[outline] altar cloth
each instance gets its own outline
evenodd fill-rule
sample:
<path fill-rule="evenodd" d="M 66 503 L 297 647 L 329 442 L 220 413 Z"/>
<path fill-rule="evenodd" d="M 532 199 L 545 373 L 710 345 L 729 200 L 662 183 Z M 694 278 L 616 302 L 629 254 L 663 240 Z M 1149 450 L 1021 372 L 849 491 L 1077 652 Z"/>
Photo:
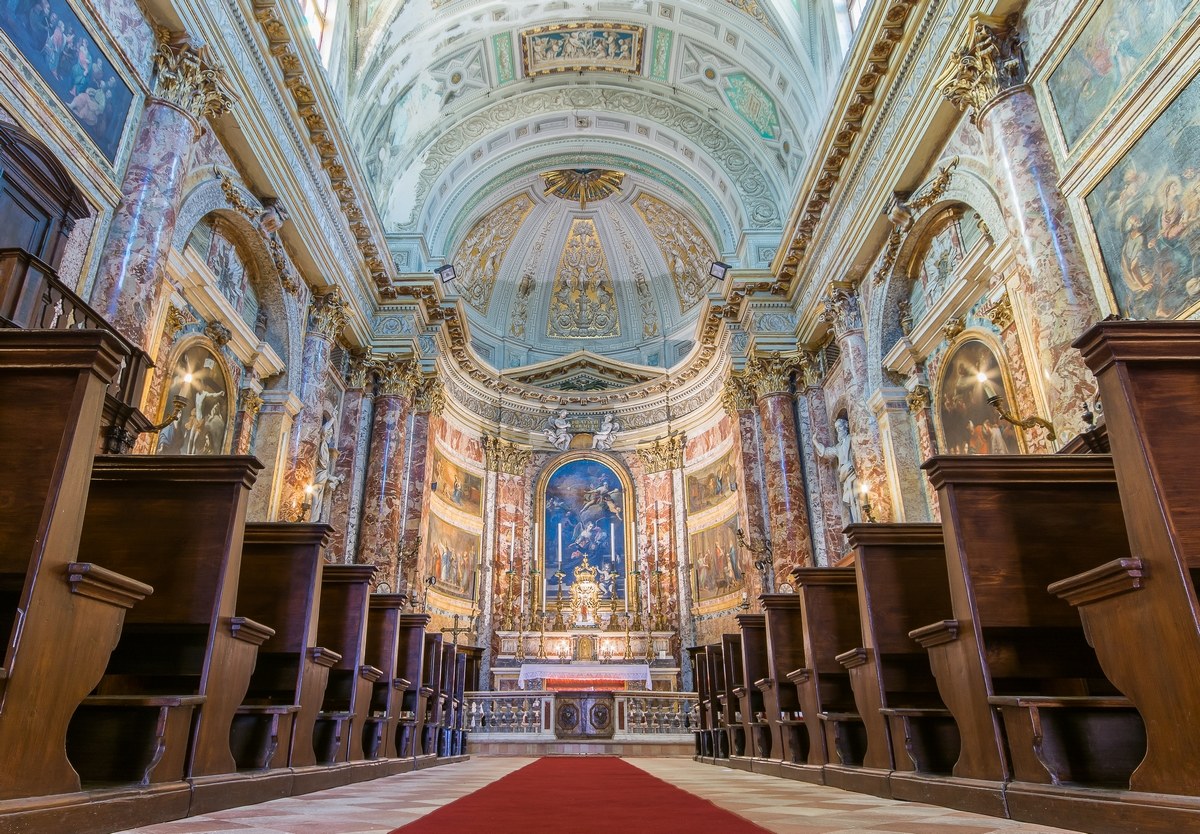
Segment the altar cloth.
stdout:
<path fill-rule="evenodd" d="M 560 664 L 538 663 L 522 663 L 518 679 L 518 687 L 523 690 L 528 680 L 553 680 L 558 681 L 576 679 L 593 681 L 602 680 L 643 682 L 648 690 L 653 688 L 649 664 L 573 663 Z"/>

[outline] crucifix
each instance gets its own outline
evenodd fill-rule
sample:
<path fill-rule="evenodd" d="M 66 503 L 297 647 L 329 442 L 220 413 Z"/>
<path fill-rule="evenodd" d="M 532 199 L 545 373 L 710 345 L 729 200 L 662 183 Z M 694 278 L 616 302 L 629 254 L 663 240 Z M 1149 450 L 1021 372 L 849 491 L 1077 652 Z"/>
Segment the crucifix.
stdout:
<path fill-rule="evenodd" d="M 441 628 L 442 633 L 449 633 L 453 635 L 453 644 L 456 648 L 458 644 L 458 638 L 460 634 L 467 634 L 473 630 L 474 615 L 467 616 L 465 625 L 461 626 L 459 624 L 462 615 L 458 614 L 453 614 L 453 628 Z"/>

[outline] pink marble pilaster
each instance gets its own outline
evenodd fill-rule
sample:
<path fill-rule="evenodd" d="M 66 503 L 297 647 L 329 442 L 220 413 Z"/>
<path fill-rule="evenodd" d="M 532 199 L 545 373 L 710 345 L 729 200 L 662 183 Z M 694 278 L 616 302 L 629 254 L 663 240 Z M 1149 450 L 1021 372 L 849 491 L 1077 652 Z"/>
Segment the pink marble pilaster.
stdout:
<path fill-rule="evenodd" d="M 524 474 L 514 474 L 501 471 L 496 473 L 495 502 L 495 547 L 493 593 L 494 622 L 503 628 L 516 629 L 519 616 L 525 615 L 533 606 L 528 587 L 522 597 L 522 581 L 527 572 L 529 555 L 525 544 L 529 537 L 529 520 L 524 511 L 525 497 L 528 481 Z"/>
<path fill-rule="evenodd" d="M 792 566 L 813 566 L 813 561 L 796 426 L 791 395 L 786 390 L 760 393 L 758 404 L 763 434 L 763 464 L 774 561 L 777 573 L 776 582 L 787 581 L 788 572 Z"/>
<path fill-rule="evenodd" d="M 363 508 L 356 563 L 376 565 L 380 572 L 376 577 L 378 582 L 386 582 L 394 588 L 397 552 L 401 542 L 404 513 L 402 490 L 404 455 L 404 436 L 409 403 L 406 395 L 391 393 L 376 396 L 363 501 Z"/>
<path fill-rule="evenodd" d="M 938 453 L 938 445 L 933 423 L 930 401 L 930 392 L 927 386 L 919 383 L 907 396 L 907 404 L 913 416 L 920 459 L 922 463 Z M 935 491 L 930 484 L 926 475 L 922 472 L 922 484 L 932 521 L 941 521 L 940 508 Z"/>
<path fill-rule="evenodd" d="M 263 400 L 260 394 L 261 387 L 247 386 L 240 390 L 234 424 L 234 431 L 231 449 L 231 454 L 240 455 L 247 455 L 251 453 L 254 431 L 257 424 L 258 415 L 263 405 Z M 257 383 L 257 376 L 252 380 Z"/>
<path fill-rule="evenodd" d="M 744 499 L 745 529 L 755 541 L 761 541 L 765 532 L 769 530 L 766 512 L 766 499 L 758 412 L 752 408 L 739 408 L 736 412 L 737 445 L 741 468 L 741 489 Z M 766 591 L 757 585 L 761 583 L 758 574 L 751 565 L 742 565 L 747 582 L 748 597 L 757 604 L 757 596 Z"/>
<path fill-rule="evenodd" d="M 151 327 L 164 287 L 163 265 L 169 252 L 193 144 L 199 129 L 199 123 L 185 111 L 165 101 L 151 98 L 145 108 L 121 188 L 122 198 L 113 216 L 99 263 L 99 268 L 90 303 L 120 332 L 143 349 L 149 349 L 152 340 Z"/>
<path fill-rule="evenodd" d="M 430 424 L 433 415 L 428 408 L 419 409 L 414 405 L 408 419 L 405 456 L 405 470 L 402 496 L 404 516 L 401 531 L 402 546 L 407 549 L 415 547 L 420 536 L 426 501 L 427 475 L 430 440 Z"/>
<path fill-rule="evenodd" d="M 357 475 L 364 470 L 363 464 L 366 451 L 359 440 L 364 420 L 370 420 L 371 396 L 367 389 L 368 373 L 352 368 L 349 386 L 343 396 L 338 437 L 338 455 L 333 464 L 334 475 L 340 481 L 332 499 L 329 520 L 336 530 L 327 549 L 327 556 L 331 562 L 345 563 L 347 554 L 353 552 L 352 542 L 356 532 L 358 512 L 361 506 L 362 486 Z"/>

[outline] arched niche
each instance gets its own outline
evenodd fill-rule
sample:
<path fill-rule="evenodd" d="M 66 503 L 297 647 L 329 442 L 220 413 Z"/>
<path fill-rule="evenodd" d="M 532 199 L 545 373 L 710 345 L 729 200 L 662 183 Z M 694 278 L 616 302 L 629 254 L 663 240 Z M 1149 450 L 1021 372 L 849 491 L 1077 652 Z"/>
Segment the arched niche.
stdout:
<path fill-rule="evenodd" d="M 947 454 L 1017 454 L 1024 450 L 1023 440 L 1012 425 L 1000 419 L 996 410 L 988 401 L 989 397 L 999 395 L 1004 403 L 1011 403 L 1013 387 L 999 347 L 990 337 L 980 332 L 966 331 L 952 344 L 939 364 L 935 382 L 933 409 L 940 448 Z"/>
<path fill-rule="evenodd" d="M 541 589 L 542 605 L 549 611 L 555 606 L 560 591 L 565 607 L 575 580 L 575 569 L 584 567 L 584 561 L 597 572 L 602 608 L 607 604 L 613 611 L 633 603 L 627 598 L 625 577 L 629 574 L 629 557 L 635 553 L 633 516 L 634 504 L 632 482 L 625 468 L 613 457 L 602 453 L 581 451 L 562 455 L 548 465 L 537 482 L 535 504 L 537 563 L 542 574 Z"/>
<path fill-rule="evenodd" d="M 167 395 L 164 399 L 164 411 L 169 410 L 178 396 L 184 404 L 179 417 L 159 433 L 154 445 L 156 454 L 182 454 L 213 455 L 228 454 L 232 442 L 234 403 L 231 380 L 224 361 L 202 336 L 181 341 L 174 349 L 168 365 L 170 374 Z"/>

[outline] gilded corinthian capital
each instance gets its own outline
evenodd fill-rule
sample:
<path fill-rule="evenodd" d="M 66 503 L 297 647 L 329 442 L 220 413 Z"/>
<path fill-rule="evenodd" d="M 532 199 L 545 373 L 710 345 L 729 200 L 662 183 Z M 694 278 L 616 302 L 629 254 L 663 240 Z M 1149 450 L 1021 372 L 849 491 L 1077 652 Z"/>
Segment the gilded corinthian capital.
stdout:
<path fill-rule="evenodd" d="M 232 109 L 233 101 L 225 89 L 226 83 L 223 70 L 208 59 L 207 48 L 195 48 L 185 40 L 175 38 L 164 28 L 157 32 L 158 43 L 154 56 L 156 73 L 154 96 L 186 112 L 198 120 L 215 118 Z"/>
<path fill-rule="evenodd" d="M 518 445 L 494 436 L 484 435 L 482 439 L 487 469 L 511 475 L 522 475 L 532 458 L 532 449 Z"/>
<path fill-rule="evenodd" d="M 1021 43 L 1015 29 L 1015 20 L 976 14 L 970 18 L 970 30 L 965 45 L 952 56 L 949 69 L 938 82 L 939 91 L 960 111 L 970 111 L 971 122 L 976 124 L 981 112 L 1001 94 L 1024 83 L 1026 71 Z"/>
<path fill-rule="evenodd" d="M 326 293 L 314 295 L 309 307 L 310 323 L 310 332 L 329 340 L 333 340 L 345 326 L 348 317 L 347 306 L 341 296 L 340 291 L 336 286 Z"/>
<path fill-rule="evenodd" d="M 389 354 L 379 360 L 375 367 L 378 375 L 379 385 L 379 394 L 387 396 L 411 396 L 421 384 L 422 377 L 416 362 L 412 359 L 398 356 L 394 354 Z"/>
<path fill-rule="evenodd" d="M 730 371 L 721 393 L 721 400 L 725 411 L 734 417 L 741 411 L 755 408 L 755 398 L 752 386 L 746 374 Z"/>
<path fill-rule="evenodd" d="M 800 367 L 800 357 L 794 354 L 767 353 L 754 355 L 746 365 L 746 376 L 755 394 L 756 398 L 760 399 L 774 394 L 789 393 L 791 374 Z"/>
<path fill-rule="evenodd" d="M 840 282 L 835 282 L 830 285 L 829 293 L 823 301 L 825 308 L 820 318 L 831 325 L 836 338 L 841 338 L 848 333 L 863 330 L 863 322 L 857 294 L 853 286 Z"/>
<path fill-rule="evenodd" d="M 658 438 L 650 443 L 636 448 L 636 452 L 647 473 L 652 473 L 666 471 L 673 469 L 682 468 L 685 443 L 685 436 L 681 433 L 675 433 L 663 438 Z"/>

